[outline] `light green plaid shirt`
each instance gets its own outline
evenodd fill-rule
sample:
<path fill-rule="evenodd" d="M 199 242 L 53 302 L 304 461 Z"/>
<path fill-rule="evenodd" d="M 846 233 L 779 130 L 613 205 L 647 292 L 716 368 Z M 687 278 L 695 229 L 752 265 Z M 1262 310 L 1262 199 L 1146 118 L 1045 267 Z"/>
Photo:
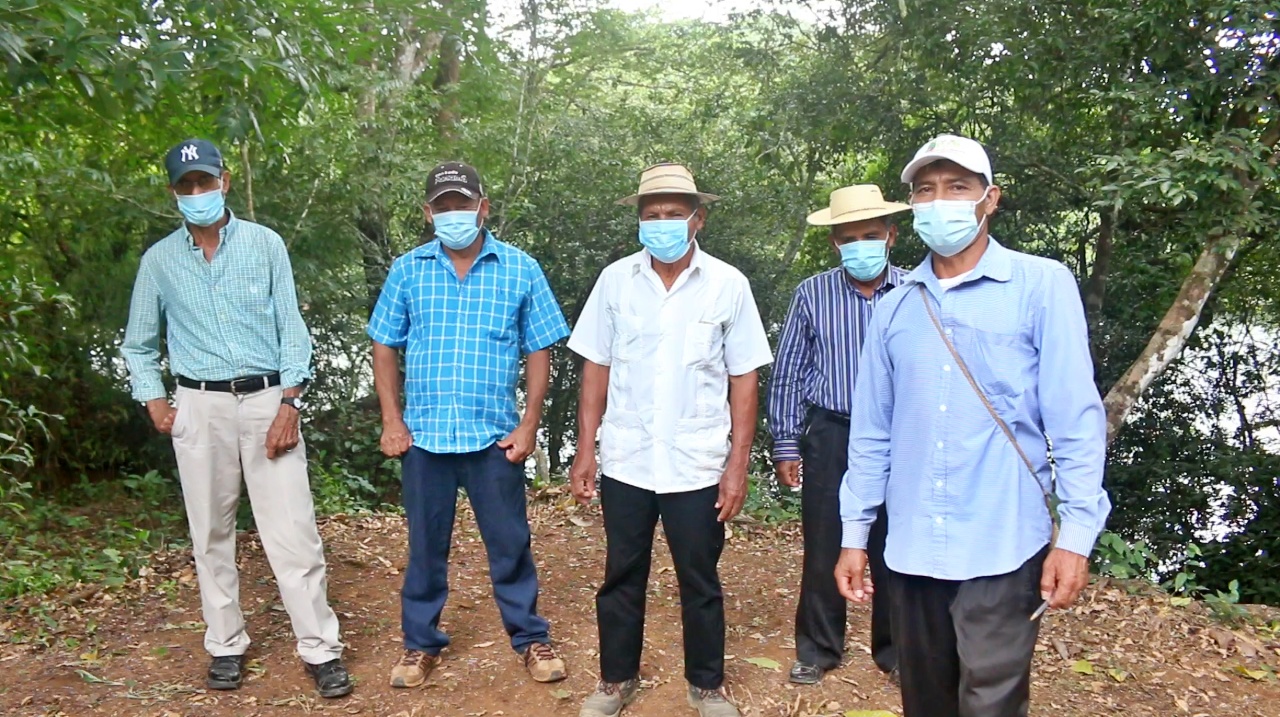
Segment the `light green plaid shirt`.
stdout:
<path fill-rule="evenodd" d="M 231 217 L 221 232 L 221 241 L 211 262 L 206 260 L 185 225 L 151 247 L 142 258 L 134 289 L 122 352 L 131 374 L 133 398 L 142 402 L 167 396 L 161 373 L 160 335 L 162 319 L 165 325 L 171 373 L 196 380 L 216 381 L 281 372 L 283 387 L 297 386 L 310 377 L 311 341 L 298 307 L 290 260 L 280 235 L 261 225 Z"/>

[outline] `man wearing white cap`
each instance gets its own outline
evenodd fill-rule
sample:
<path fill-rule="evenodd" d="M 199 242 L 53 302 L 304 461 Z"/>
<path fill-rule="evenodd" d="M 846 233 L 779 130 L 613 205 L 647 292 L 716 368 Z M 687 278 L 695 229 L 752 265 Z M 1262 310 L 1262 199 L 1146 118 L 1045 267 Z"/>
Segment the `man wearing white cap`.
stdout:
<path fill-rule="evenodd" d="M 739 512 L 747 494 L 747 473 L 757 413 L 757 369 L 773 360 L 747 278 L 741 272 L 702 251 L 694 239 L 705 223 L 706 205 L 719 197 L 698 191 L 690 171 L 681 165 L 661 164 L 643 171 L 639 191 L 618 203 L 638 207 L 641 251 L 606 267 L 588 299 L 567 345 L 585 359 L 579 408 L 579 449 L 570 473 L 573 495 L 586 505 L 596 494 L 597 470 L 607 546 L 604 582 L 596 595 L 601 667 L 599 687 L 583 704 L 580 717 L 615 717 L 638 693 L 646 595 L 655 525 L 661 517 L 680 588 L 687 700 L 704 717 L 737 717 L 739 713 L 723 694 L 725 624 L 722 592 L 717 567 L 724 542 L 723 523 Z M 594 447 L 598 428 L 600 457 L 597 464 Z"/>
<path fill-rule="evenodd" d="M 867 601 L 881 585 L 864 577 L 869 531 L 882 504 L 889 517 L 885 554 L 905 717 L 1014 717 L 1028 714 L 1031 660 L 1044 608 L 1069 608 L 1089 581 L 1087 558 L 1111 508 L 1101 484 L 1105 459 L 1105 415 L 1095 384 L 1083 309 L 1074 276 L 1061 263 L 1004 249 L 987 231 L 1000 199 L 985 150 L 972 139 L 943 134 L 922 147 L 901 175 L 910 186 L 915 229 L 932 252 L 877 308 L 869 329 L 854 396 L 847 472 L 840 493 L 844 548 L 835 574 L 842 594 L 852 601 Z M 1052 520 L 1053 473 L 1048 458 L 1050 440 L 1056 464 L 1059 529 Z"/>
<path fill-rule="evenodd" d="M 798 488 L 803 465 L 802 519 L 804 540 L 804 564 L 795 628 L 797 658 L 789 675 L 794 684 L 814 684 L 843 661 L 848 606 L 836 587 L 834 569 L 840 553 L 841 528 L 838 495 L 846 467 L 851 405 L 859 352 L 874 308 L 882 297 L 901 283 L 906 272 L 887 263 L 897 235 L 889 216 L 910 209 L 909 205 L 885 201 L 875 184 L 839 188 L 830 195 L 830 206 L 808 216 L 808 224 L 830 227 L 829 241 L 842 265 L 807 279 L 797 288 L 781 334 L 769 392 L 769 426 L 774 441 L 773 458 L 780 484 Z M 897 667 L 890 632 L 887 589 L 874 595 L 870 641 L 873 660 L 884 671 L 891 674 Z M 873 579 L 882 580 L 885 521 L 881 516 L 874 524 L 868 547 Z"/>

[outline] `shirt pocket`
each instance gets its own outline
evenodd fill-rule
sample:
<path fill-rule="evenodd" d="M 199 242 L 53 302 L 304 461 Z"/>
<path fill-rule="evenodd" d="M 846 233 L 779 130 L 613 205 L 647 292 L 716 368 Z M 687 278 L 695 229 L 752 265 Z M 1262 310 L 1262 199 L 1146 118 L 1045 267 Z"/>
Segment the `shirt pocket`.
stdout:
<path fill-rule="evenodd" d="M 960 326 L 954 329 L 954 339 L 956 347 L 979 386 L 987 396 L 995 402 L 997 398 L 1007 399 L 999 402 L 1010 405 L 1027 390 L 1031 371 L 1037 361 L 1037 352 L 1028 338 L 1021 334 L 1007 334 Z"/>
<path fill-rule="evenodd" d="M 521 297 L 516 291 L 494 291 L 481 300 L 475 300 L 471 308 L 477 318 L 477 325 L 483 338 L 503 344 L 515 344 L 519 337 L 519 316 Z"/>
<path fill-rule="evenodd" d="M 686 365 L 701 365 L 714 364 L 721 360 L 723 353 L 723 327 L 717 323 L 698 321 L 687 325 L 685 332 L 682 363 Z"/>
<path fill-rule="evenodd" d="M 643 326 L 641 318 L 633 315 L 617 314 L 614 318 L 614 330 L 612 339 L 611 352 L 613 360 L 628 363 L 641 360 L 643 353 Z"/>

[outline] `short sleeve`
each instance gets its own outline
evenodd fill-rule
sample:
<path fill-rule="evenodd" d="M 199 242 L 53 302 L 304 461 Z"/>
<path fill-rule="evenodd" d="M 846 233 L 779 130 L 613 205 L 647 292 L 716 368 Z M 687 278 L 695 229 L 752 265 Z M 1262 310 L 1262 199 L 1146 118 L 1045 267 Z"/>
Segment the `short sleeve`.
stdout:
<path fill-rule="evenodd" d="M 367 333 L 373 341 L 394 348 L 402 348 L 407 344 L 410 325 L 404 288 L 406 271 L 404 257 L 393 263 L 369 321 Z"/>
<path fill-rule="evenodd" d="M 569 330 L 558 302 L 540 265 L 535 261 L 531 261 L 532 282 L 521 306 L 520 324 L 522 351 L 529 354 L 545 349 L 569 335 Z"/>
<path fill-rule="evenodd" d="M 610 366 L 612 359 L 611 350 L 612 346 L 613 326 L 612 314 L 608 309 L 607 297 L 609 292 L 610 274 L 606 270 L 597 281 L 582 310 L 568 343 L 569 349 L 596 364 Z"/>
<path fill-rule="evenodd" d="M 740 277 L 733 322 L 726 332 L 724 353 L 727 369 L 730 375 L 737 376 L 746 374 L 772 362 L 773 358 L 765 330 L 748 281 L 745 277 Z"/>

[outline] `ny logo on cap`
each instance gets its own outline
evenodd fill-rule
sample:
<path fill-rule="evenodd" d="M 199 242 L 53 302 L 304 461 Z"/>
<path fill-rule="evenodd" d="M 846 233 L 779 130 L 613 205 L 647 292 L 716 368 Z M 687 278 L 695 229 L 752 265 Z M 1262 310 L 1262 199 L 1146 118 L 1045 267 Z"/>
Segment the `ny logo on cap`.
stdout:
<path fill-rule="evenodd" d="M 180 158 L 182 162 L 191 162 L 199 159 L 198 151 L 196 145 L 186 145 L 181 148 L 181 156 Z"/>

